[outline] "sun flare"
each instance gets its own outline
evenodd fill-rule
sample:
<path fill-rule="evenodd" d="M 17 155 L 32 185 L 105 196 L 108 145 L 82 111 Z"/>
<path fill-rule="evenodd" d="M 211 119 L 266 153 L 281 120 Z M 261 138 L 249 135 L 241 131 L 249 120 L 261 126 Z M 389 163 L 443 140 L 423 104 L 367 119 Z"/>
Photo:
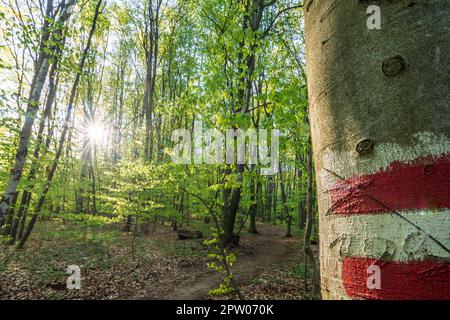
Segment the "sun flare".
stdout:
<path fill-rule="evenodd" d="M 91 123 L 87 128 L 87 136 L 89 140 L 90 141 L 94 143 L 100 143 L 103 141 L 105 134 L 105 130 L 103 126 L 97 123 Z"/>

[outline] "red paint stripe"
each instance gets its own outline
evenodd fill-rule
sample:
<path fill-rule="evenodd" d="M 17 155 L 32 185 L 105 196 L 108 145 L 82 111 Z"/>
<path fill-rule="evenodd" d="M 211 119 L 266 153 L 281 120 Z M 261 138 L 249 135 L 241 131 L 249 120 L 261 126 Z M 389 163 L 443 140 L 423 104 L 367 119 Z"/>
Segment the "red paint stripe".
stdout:
<path fill-rule="evenodd" d="M 419 300 L 450 300 L 450 263 L 446 262 L 427 261 L 405 262 L 406 263 L 381 261 L 375 259 L 357 258 L 344 258 L 342 266 L 342 276 L 344 287 L 348 296 L 354 298 L 375 299 L 398 300 L 410 299 Z M 381 289 L 368 289 L 367 282 L 368 276 L 374 274 L 367 269 L 372 265 L 377 265 L 380 269 Z"/>
<path fill-rule="evenodd" d="M 450 154 L 445 154 L 439 157 L 432 157 L 420 158 L 408 163 L 396 162 L 392 163 L 388 169 L 372 174 L 361 176 L 339 181 L 331 188 L 332 212 L 339 214 L 364 214 L 389 212 L 403 210 L 413 210 L 443 208 L 450 208 Z"/>

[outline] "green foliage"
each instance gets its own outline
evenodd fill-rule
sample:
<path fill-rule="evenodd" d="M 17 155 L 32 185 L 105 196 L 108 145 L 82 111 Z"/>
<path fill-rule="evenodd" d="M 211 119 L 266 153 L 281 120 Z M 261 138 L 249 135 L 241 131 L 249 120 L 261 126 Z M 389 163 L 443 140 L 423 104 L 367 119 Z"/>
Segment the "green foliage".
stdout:
<path fill-rule="evenodd" d="M 235 290 L 231 282 L 232 274 L 231 275 L 227 275 L 224 280 L 224 283 L 221 283 L 217 289 L 210 290 L 209 293 L 211 295 L 225 295 L 234 292 Z"/>
<path fill-rule="evenodd" d="M 173 164 L 169 155 L 174 146 L 170 136 L 174 129 L 184 128 L 191 132 L 194 121 L 202 120 L 205 128 L 215 128 L 223 131 L 231 128 L 280 130 L 280 152 L 287 195 L 287 207 L 295 222 L 297 208 L 306 198 L 306 177 L 305 157 L 309 144 L 308 108 L 301 10 L 280 11 L 298 3 L 290 0 L 268 2 L 262 8 L 260 25 L 251 25 L 256 8 L 249 6 L 250 2 L 233 0 L 163 1 L 156 23 L 157 33 L 149 27 L 149 21 L 155 21 L 156 15 L 148 16 L 148 1 L 131 1 L 107 3 L 99 18 L 84 70 L 78 70 L 80 60 L 92 22 L 97 0 L 76 5 L 74 18 L 64 25 L 57 22 L 56 18 L 36 19 L 42 8 L 27 0 L 15 9 L 11 5 L 0 6 L 1 41 L 6 46 L 1 48 L 0 70 L 5 79 L 0 88 L 0 192 L 4 191 L 14 162 L 22 126 L 39 46 L 44 34 L 44 23 L 50 24 L 43 51 L 50 57 L 51 66 L 58 61 L 56 76 L 56 100 L 49 115 L 42 113 L 48 99 L 49 84 L 48 77 L 40 101 L 34 102 L 38 110 L 28 148 L 28 156 L 18 189 L 20 196 L 26 190 L 32 193 L 30 204 L 26 208 L 29 215 L 35 212 L 40 196 L 46 194 L 45 203 L 38 220 L 56 219 L 88 228 L 112 227 L 129 219 L 135 228 L 137 247 L 145 240 L 138 238 L 138 229 L 157 218 L 181 224 L 189 222 L 206 233 L 210 225 L 197 222 L 206 218 L 215 224 L 211 239 L 205 242 L 210 248 L 209 267 L 224 274 L 224 282 L 216 293 L 232 291 L 232 272 L 226 270 L 234 265 L 236 258 L 233 253 L 222 251 L 218 242 L 226 223 L 223 211 L 229 200 L 224 194 L 230 190 L 241 190 L 236 225 L 244 225 L 250 208 L 257 207 L 257 220 L 283 222 L 284 212 L 279 202 L 280 190 L 269 193 L 271 186 L 281 183 L 281 176 L 265 177 L 259 175 L 260 164 L 255 166 L 246 165 L 244 173 L 238 172 L 236 165 Z M 68 134 L 58 167 L 46 195 L 47 177 L 58 149 L 74 78 L 78 71 L 82 72 Z M 192 256 L 196 253 L 182 244 L 162 248 L 177 255 Z M 96 243 L 112 241 L 87 231 L 86 235 L 70 235 Z M 91 126 L 103 127 L 105 137 L 95 137 L 88 131 Z M 41 140 L 37 139 L 37 129 L 42 118 L 44 125 Z M 59 231 L 48 228 L 49 235 L 60 237 Z M 277 209 L 273 208 L 273 198 L 279 199 Z M 151 147 L 153 155 L 143 154 Z M 150 43 L 154 50 L 149 54 Z"/>
<path fill-rule="evenodd" d="M 205 245 L 209 246 L 211 252 L 208 255 L 209 262 L 208 262 L 207 266 L 211 269 L 219 273 L 224 274 L 224 278 L 223 283 L 220 284 L 218 288 L 209 291 L 209 295 L 223 295 L 234 292 L 236 289 L 232 282 L 233 277 L 232 268 L 236 262 L 236 257 L 234 253 L 230 253 L 224 248 L 220 244 L 220 239 L 223 234 L 222 230 L 216 228 L 212 228 L 211 239 L 203 241 Z"/>
<path fill-rule="evenodd" d="M 312 267 L 310 266 L 309 265 L 306 269 L 304 264 L 299 264 L 295 266 L 294 266 L 291 272 L 294 276 L 300 279 L 307 279 L 312 277 Z M 306 275 L 305 273 L 306 270 Z"/>

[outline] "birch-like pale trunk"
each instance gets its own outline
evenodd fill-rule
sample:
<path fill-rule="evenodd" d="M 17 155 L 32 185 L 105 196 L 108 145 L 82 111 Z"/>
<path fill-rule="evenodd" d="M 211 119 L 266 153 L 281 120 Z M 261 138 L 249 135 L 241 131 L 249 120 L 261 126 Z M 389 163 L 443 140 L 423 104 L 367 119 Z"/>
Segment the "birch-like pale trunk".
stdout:
<path fill-rule="evenodd" d="M 47 75 L 49 68 L 49 58 L 47 57 L 39 59 L 37 68 L 35 72 L 35 78 L 33 81 L 27 109 L 23 126 L 21 130 L 14 166 L 11 170 L 8 182 L 2 199 L 0 203 L 0 226 L 5 215 L 9 212 L 12 202 L 17 191 L 17 188 L 21 178 L 26 161 L 28 152 L 32 129 L 39 106 L 39 102 Z"/>
<path fill-rule="evenodd" d="M 56 57 L 49 74 L 49 91 L 44 111 L 40 121 L 37 137 L 37 143 L 33 155 L 33 159 L 28 177 L 30 184 L 22 193 L 20 204 L 12 224 L 10 233 L 12 245 L 16 241 L 18 228 L 21 217 L 26 212 L 31 200 L 32 194 L 32 189 L 34 188 L 34 184 L 33 180 L 36 178 L 36 174 L 38 170 L 38 162 L 41 152 L 41 148 L 43 144 L 45 124 L 48 118 L 51 116 L 52 108 L 56 96 L 57 82 L 55 78 L 58 67 L 58 61 Z M 44 145 L 44 152 L 46 152 L 48 145 Z"/>
<path fill-rule="evenodd" d="M 22 248 L 30 235 L 38 216 L 42 209 L 45 203 L 46 197 L 49 191 L 51 184 L 59 163 L 59 160 L 62 154 L 64 148 L 66 137 L 68 133 L 76 96 L 78 87 L 85 64 L 91 45 L 92 40 L 97 24 L 98 17 L 102 11 L 101 8 L 103 0 L 99 0 L 96 6 L 92 24 L 89 34 L 86 46 L 83 51 L 74 82 L 72 86 L 66 114 L 64 126 L 60 138 L 51 169 L 50 170 L 41 195 L 36 208 L 26 229 L 18 245 L 18 249 Z"/>
<path fill-rule="evenodd" d="M 51 35 L 50 32 L 51 26 L 49 22 L 53 18 L 53 0 L 47 0 L 46 18 L 44 20 L 42 31 L 43 36 L 40 43 L 39 56 L 35 67 L 35 71 L 30 91 L 24 123 L 21 130 L 14 164 L 9 177 L 0 205 L 0 224 L 1 226 L 5 215 L 9 212 L 17 190 L 26 162 L 28 153 L 32 130 L 38 111 L 41 97 L 50 66 L 50 61 L 51 55 L 47 51 L 48 41 Z M 61 8 L 61 12 L 57 24 L 63 24 L 70 18 L 75 0 L 70 0 Z M 58 27 L 55 32 L 60 32 Z"/>

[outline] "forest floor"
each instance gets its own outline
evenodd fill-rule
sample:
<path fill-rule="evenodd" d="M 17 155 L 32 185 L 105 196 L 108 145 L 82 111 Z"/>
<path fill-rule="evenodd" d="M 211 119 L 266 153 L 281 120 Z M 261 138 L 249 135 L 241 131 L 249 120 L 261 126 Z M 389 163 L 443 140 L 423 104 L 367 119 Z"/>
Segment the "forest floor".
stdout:
<path fill-rule="evenodd" d="M 203 244 L 203 240 L 177 240 L 177 234 L 168 226 L 157 225 L 153 233 L 136 237 L 131 233 L 121 233 L 119 225 L 101 226 L 90 226 L 75 224 L 64 224 L 60 221 L 45 221 L 39 223 L 25 249 L 18 251 L 0 246 L 0 299 L 218 299 L 234 299 L 234 295 L 212 296 L 207 293 L 218 287 L 225 276 L 207 267 L 209 248 Z M 284 238 L 285 226 L 258 223 L 257 227 L 259 234 L 253 235 L 243 232 L 239 246 L 235 250 L 237 261 L 232 270 L 239 288 L 246 299 L 307 299 L 310 291 L 311 268 L 307 268 L 308 279 L 305 292 L 305 273 L 302 242 L 299 232 L 291 238 Z M 79 266 L 81 270 L 81 290 L 67 290 L 66 283 L 68 275 L 66 271 L 69 265 Z M 208 237 L 209 226 L 195 221 L 189 228 L 203 231 Z M 314 246 L 316 253 L 318 248 Z"/>

